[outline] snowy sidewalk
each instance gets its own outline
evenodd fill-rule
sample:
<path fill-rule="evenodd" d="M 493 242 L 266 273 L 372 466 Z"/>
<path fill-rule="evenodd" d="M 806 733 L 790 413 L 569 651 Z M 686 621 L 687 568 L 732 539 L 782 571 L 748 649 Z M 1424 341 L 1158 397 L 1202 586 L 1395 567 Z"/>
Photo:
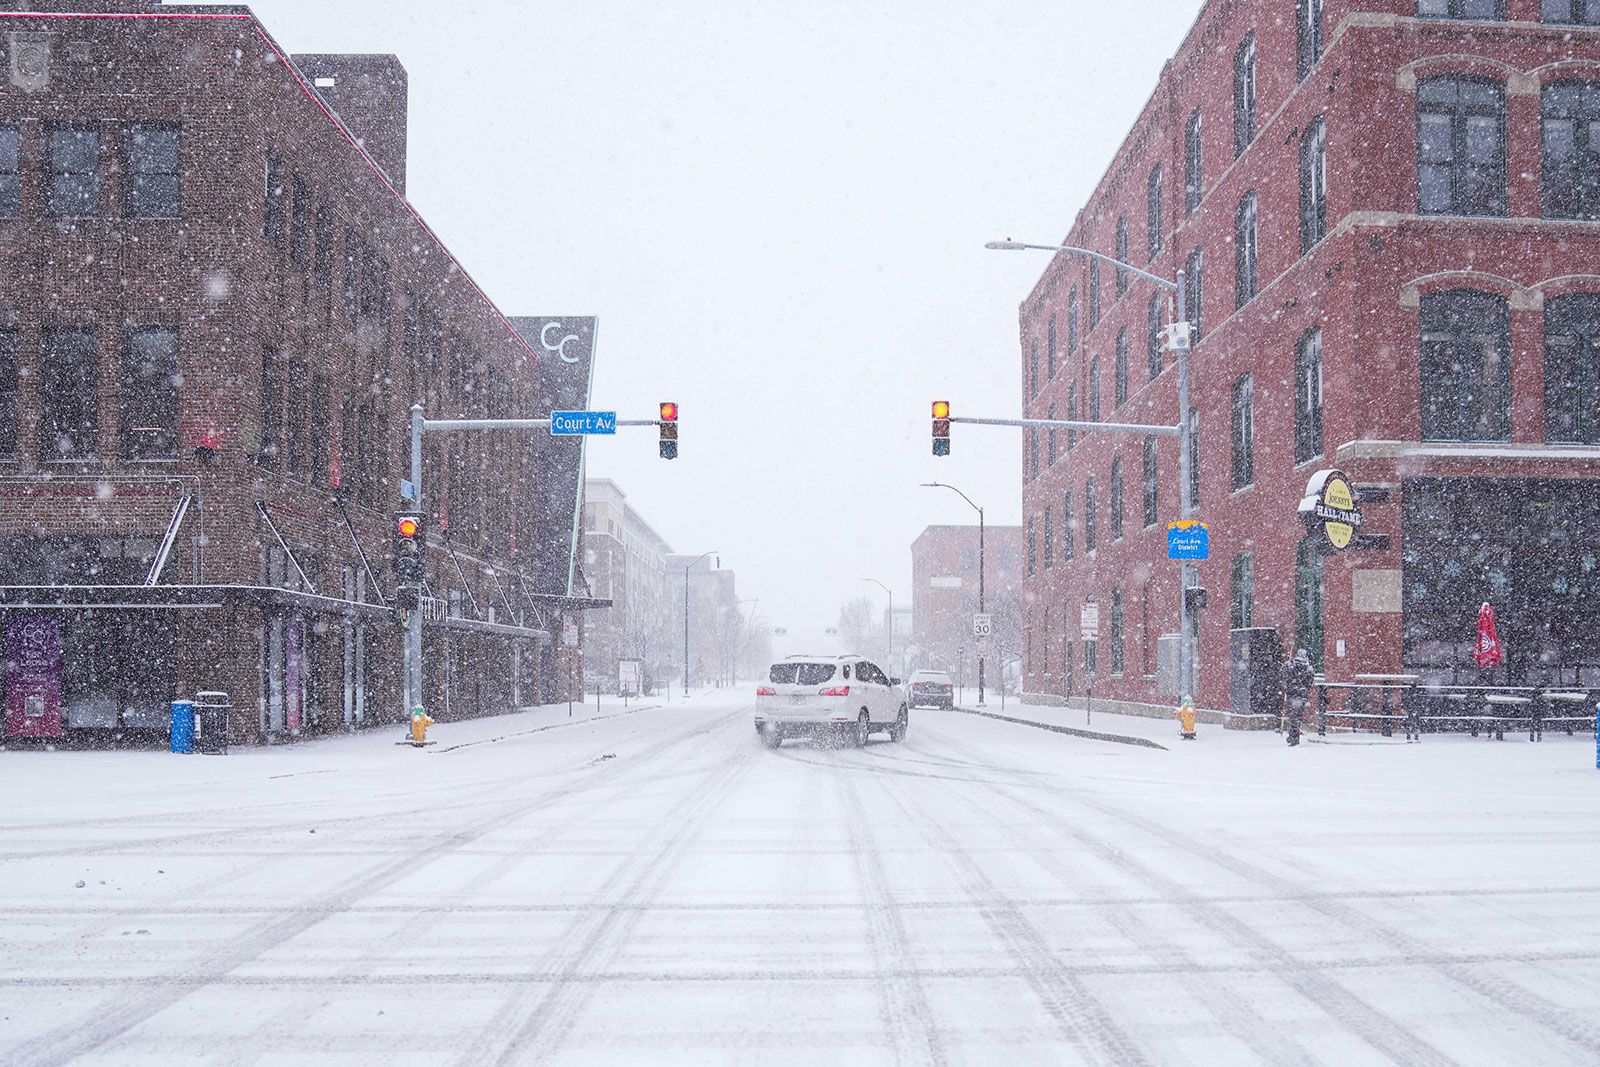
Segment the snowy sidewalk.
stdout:
<path fill-rule="evenodd" d="M 990 702 L 986 707 L 960 706 L 956 711 L 1096 740 L 1146 747 L 1168 748 L 1181 741 L 1177 721 L 1095 712 L 1087 715 L 1082 709 L 1043 705 L 1026 704 L 1008 699 L 1003 710 L 998 702 Z M 1268 732 L 1225 731 L 1221 725 L 1200 723 L 1196 725 L 1200 740 L 1226 735 L 1228 743 L 1249 737 L 1270 739 L 1281 745 L 1279 734 Z"/>

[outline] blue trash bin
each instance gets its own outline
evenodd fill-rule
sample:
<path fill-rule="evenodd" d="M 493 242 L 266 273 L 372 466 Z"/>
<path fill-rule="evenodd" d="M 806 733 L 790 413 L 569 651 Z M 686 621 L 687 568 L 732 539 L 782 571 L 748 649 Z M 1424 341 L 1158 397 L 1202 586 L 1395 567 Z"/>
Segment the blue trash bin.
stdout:
<path fill-rule="evenodd" d="M 194 703 L 190 700 L 174 700 L 171 705 L 170 751 L 174 753 L 192 753 L 194 749 L 195 726 Z"/>

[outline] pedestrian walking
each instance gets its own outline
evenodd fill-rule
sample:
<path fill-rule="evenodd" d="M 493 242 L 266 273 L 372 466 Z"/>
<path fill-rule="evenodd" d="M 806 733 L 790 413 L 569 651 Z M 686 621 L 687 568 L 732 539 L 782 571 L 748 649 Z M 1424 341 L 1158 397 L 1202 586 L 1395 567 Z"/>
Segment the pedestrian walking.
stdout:
<path fill-rule="evenodd" d="M 1315 679 L 1315 673 L 1306 650 L 1302 647 L 1280 670 L 1281 689 L 1283 693 L 1286 743 L 1291 746 L 1299 745 L 1301 727 L 1309 702 L 1310 691 Z"/>

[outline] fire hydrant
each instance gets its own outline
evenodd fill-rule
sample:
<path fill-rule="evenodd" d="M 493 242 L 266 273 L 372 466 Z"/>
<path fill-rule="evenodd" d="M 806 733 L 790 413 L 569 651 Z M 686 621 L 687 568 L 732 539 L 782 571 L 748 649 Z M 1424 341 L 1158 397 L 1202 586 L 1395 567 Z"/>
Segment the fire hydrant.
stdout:
<path fill-rule="evenodd" d="M 1183 739 L 1196 739 L 1196 711 L 1192 701 L 1186 698 L 1176 711 L 1176 716 L 1180 723 L 1180 732 Z"/>
<path fill-rule="evenodd" d="M 422 706 L 418 705 L 412 709 L 410 724 L 411 739 L 413 744 L 420 747 L 426 744 L 426 729 L 436 721 L 428 716 Z"/>

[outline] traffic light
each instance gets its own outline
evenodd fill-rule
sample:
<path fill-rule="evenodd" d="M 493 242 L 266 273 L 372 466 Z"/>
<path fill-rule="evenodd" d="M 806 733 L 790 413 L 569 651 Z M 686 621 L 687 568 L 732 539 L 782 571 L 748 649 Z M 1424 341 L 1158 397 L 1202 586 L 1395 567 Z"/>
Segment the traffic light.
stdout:
<path fill-rule="evenodd" d="M 950 452 L 950 405 L 948 401 L 939 400 L 932 403 L 932 455 L 937 456 L 948 456 Z"/>
<path fill-rule="evenodd" d="M 660 433 L 659 450 L 660 458 L 670 460 L 678 457 L 678 405 L 673 402 L 662 402 L 659 407 L 660 420 L 658 424 Z"/>
<path fill-rule="evenodd" d="M 423 533 L 421 516 L 413 514 L 400 514 L 395 517 L 394 530 L 394 571 L 397 583 L 402 589 L 409 585 L 420 585 L 423 580 L 425 571 L 425 541 Z"/>

